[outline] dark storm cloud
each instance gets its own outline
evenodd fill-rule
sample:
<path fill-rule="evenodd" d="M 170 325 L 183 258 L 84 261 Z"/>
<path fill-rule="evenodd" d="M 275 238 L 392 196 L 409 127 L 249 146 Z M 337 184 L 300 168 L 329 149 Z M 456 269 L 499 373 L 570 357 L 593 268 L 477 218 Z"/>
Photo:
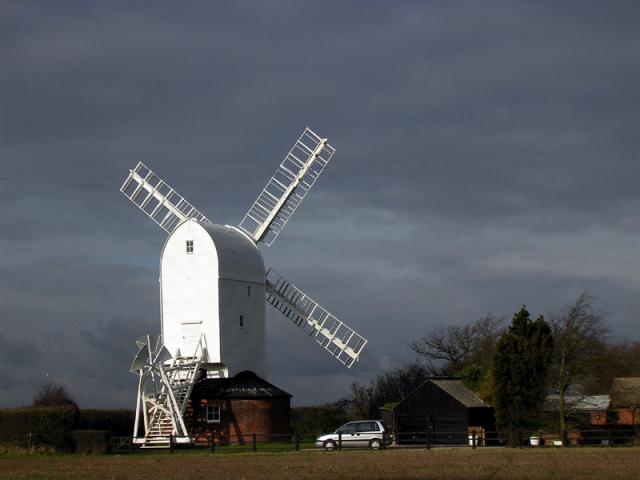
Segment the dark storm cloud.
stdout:
<path fill-rule="evenodd" d="M 119 363 L 126 362 L 132 351 L 131 338 L 139 339 L 146 331 L 137 327 L 132 319 L 127 319 L 117 316 L 112 319 L 105 325 L 100 326 L 96 330 L 80 329 L 80 337 L 89 345 L 102 355 L 105 359 Z M 156 325 L 147 325 L 147 327 L 153 327 Z"/>
<path fill-rule="evenodd" d="M 9 338 L 3 334 L 0 334 L 0 379 L 4 385 L 0 393 L 0 405 L 14 404 L 17 401 L 30 401 L 30 393 L 34 384 L 38 385 L 38 376 L 35 372 L 41 367 L 44 356 L 40 348 L 31 340 L 22 338 L 12 339 L 14 333 L 9 331 Z"/>
<path fill-rule="evenodd" d="M 37 348 L 33 342 L 22 340 L 11 342 L 4 335 L 0 334 L 0 362 L 3 366 L 8 364 L 12 364 L 17 358 L 23 358 L 22 364 L 27 365 L 32 365 L 40 360 L 42 356 L 42 352 Z"/>
<path fill-rule="evenodd" d="M 346 373 L 283 318 L 270 314 L 269 355 L 271 378 L 305 404 L 344 396 L 349 384 L 410 358 L 404 343 L 434 326 L 470 320 L 491 311 L 508 315 L 523 303 L 539 314 L 571 301 L 584 288 L 591 288 L 609 313 L 615 335 L 633 332 L 638 295 L 637 236 L 640 226 L 638 180 L 640 76 L 637 3 L 480 2 L 281 2 L 208 3 L 116 2 L 6 2 L 0 6 L 0 195 L 0 309 L 7 346 L 31 342 L 37 351 L 24 378 L 66 381 L 81 403 L 131 405 L 133 376 L 126 373 L 137 335 L 158 331 L 158 256 L 166 235 L 117 192 L 127 170 L 142 160 L 214 221 L 236 225 L 305 124 L 330 138 L 338 153 L 274 247 L 264 250 L 265 260 L 371 340 L 361 363 Z M 31 397 L 29 381 L 0 402 L 9 405 Z M 12 370 L 2 369 L 3 383 Z"/>

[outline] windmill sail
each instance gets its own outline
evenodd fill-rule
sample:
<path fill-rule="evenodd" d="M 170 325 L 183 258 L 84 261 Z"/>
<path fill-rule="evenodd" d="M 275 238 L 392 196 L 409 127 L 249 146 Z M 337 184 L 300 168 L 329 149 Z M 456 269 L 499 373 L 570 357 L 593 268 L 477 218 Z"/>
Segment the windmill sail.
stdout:
<path fill-rule="evenodd" d="M 334 357 L 341 363 L 350 368 L 354 362 L 358 360 L 359 356 L 368 341 L 354 331 L 285 279 L 273 269 L 268 269 L 266 276 L 266 301 L 287 317 L 296 325 L 303 329 Z"/>
<path fill-rule="evenodd" d="M 249 235 L 257 242 L 262 242 L 270 246 L 282 230 L 328 163 L 335 152 L 334 148 L 307 127 L 284 159 L 241 222 L 239 227 Z"/>
<path fill-rule="evenodd" d="M 133 170 L 132 169 L 119 190 L 170 235 L 179 224 L 190 218 L 203 222 L 211 223 L 207 218 L 155 174 L 140 161 Z"/>

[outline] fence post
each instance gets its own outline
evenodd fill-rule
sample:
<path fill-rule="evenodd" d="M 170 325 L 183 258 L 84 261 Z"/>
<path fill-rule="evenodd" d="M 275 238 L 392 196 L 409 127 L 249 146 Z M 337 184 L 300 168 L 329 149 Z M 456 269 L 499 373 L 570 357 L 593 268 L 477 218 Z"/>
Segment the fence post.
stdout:
<path fill-rule="evenodd" d="M 472 432 L 472 449 L 476 449 L 476 432 L 474 429 Z"/>
<path fill-rule="evenodd" d="M 432 445 L 432 429 L 429 427 L 427 431 L 427 450 L 430 450 Z"/>
<path fill-rule="evenodd" d="M 170 434 L 169 437 L 169 447 L 170 453 L 173 453 L 174 447 L 174 439 L 173 434 Z"/>
<path fill-rule="evenodd" d="M 257 444 L 256 433 L 253 433 L 252 436 L 252 448 L 253 452 L 257 452 Z"/>
<path fill-rule="evenodd" d="M 609 446 L 612 447 L 613 447 L 613 433 L 611 428 L 609 428 L 608 431 L 608 438 Z"/>
<path fill-rule="evenodd" d="M 209 438 L 210 442 L 210 447 L 211 453 L 215 453 L 215 434 L 212 432 Z"/>
<path fill-rule="evenodd" d="M 295 436 L 295 450 L 298 451 L 300 450 L 300 437 L 298 433 L 296 433 Z"/>
<path fill-rule="evenodd" d="M 338 435 L 338 450 L 341 451 L 342 449 L 342 435 L 341 431 Z"/>
<path fill-rule="evenodd" d="M 134 442 L 134 438 L 132 435 L 130 438 L 129 436 L 128 447 L 128 451 L 130 454 L 133 453 Z"/>

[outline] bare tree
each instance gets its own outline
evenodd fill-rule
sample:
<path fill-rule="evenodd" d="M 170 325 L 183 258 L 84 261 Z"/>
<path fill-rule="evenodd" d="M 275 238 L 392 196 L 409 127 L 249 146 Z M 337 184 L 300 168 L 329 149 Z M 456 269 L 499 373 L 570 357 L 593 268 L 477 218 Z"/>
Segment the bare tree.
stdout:
<path fill-rule="evenodd" d="M 33 398 L 33 406 L 36 407 L 65 406 L 72 406 L 78 408 L 72 396 L 65 386 L 53 383 L 42 385 Z"/>
<path fill-rule="evenodd" d="M 409 348 L 425 361 L 432 374 L 454 374 L 473 362 L 479 362 L 488 366 L 491 364 L 494 348 L 505 318 L 495 316 L 490 313 L 484 317 L 465 325 L 457 325 L 446 327 L 445 329 L 439 328 L 433 330 L 418 341 L 408 343 Z"/>
<path fill-rule="evenodd" d="M 558 405 L 559 427 L 562 432 L 566 432 L 567 426 L 567 417 L 569 410 L 566 400 L 567 391 L 571 388 L 586 380 L 592 374 L 597 362 L 605 347 L 605 342 L 608 331 L 604 324 L 605 314 L 595 309 L 596 299 L 590 291 L 585 289 L 573 303 L 560 312 L 549 314 L 549 320 L 552 330 L 554 342 L 554 359 L 550 375 L 552 388 L 557 392 L 559 398 Z"/>
<path fill-rule="evenodd" d="M 601 394 L 610 391 L 614 378 L 619 377 L 635 377 L 640 376 L 640 339 L 631 340 L 626 339 L 621 341 L 608 341 L 602 354 L 598 356 L 597 361 L 598 368 L 594 368 L 590 376 L 581 385 L 584 389 L 584 394 Z"/>
<path fill-rule="evenodd" d="M 373 398 L 374 390 L 373 386 L 369 386 L 369 387 L 353 382 L 350 387 L 351 391 L 350 399 L 352 403 L 351 410 L 352 417 L 356 420 L 368 418 L 373 408 L 376 407 L 373 403 Z"/>
<path fill-rule="evenodd" d="M 364 386 L 354 382 L 351 386 L 351 392 L 352 412 L 354 419 L 371 418 L 376 418 L 378 414 L 378 409 L 386 404 L 400 401 L 425 381 L 429 377 L 429 373 L 425 367 L 418 363 L 409 363 L 395 369 L 378 374 L 371 382 L 369 386 Z"/>

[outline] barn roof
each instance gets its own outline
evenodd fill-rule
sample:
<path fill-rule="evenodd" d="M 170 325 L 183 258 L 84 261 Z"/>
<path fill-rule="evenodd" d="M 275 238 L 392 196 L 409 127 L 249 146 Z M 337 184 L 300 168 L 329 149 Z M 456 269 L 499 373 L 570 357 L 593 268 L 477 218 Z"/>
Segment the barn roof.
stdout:
<path fill-rule="evenodd" d="M 490 405 L 486 403 L 474 392 L 465 386 L 460 378 L 456 377 L 433 377 L 428 379 L 419 386 L 412 392 L 402 399 L 394 408 L 394 410 L 405 403 L 408 399 L 416 394 L 428 384 L 432 383 L 458 402 L 467 408 L 490 408 Z"/>
<path fill-rule="evenodd" d="M 271 384 L 251 371 L 243 371 L 233 377 L 227 378 L 206 378 L 199 381 L 194 385 L 192 397 L 214 399 L 212 398 L 229 399 L 265 398 L 284 397 L 291 397 L 291 395 L 283 390 Z"/>
<path fill-rule="evenodd" d="M 465 386 L 459 378 L 434 378 L 429 380 L 454 398 L 463 405 L 468 408 L 485 407 L 489 407 L 489 405 L 482 400 L 475 392 Z"/>
<path fill-rule="evenodd" d="M 640 377 L 627 377 L 623 378 L 614 378 L 610 393 L 611 405 L 613 407 L 621 407 L 640 406 Z"/>

